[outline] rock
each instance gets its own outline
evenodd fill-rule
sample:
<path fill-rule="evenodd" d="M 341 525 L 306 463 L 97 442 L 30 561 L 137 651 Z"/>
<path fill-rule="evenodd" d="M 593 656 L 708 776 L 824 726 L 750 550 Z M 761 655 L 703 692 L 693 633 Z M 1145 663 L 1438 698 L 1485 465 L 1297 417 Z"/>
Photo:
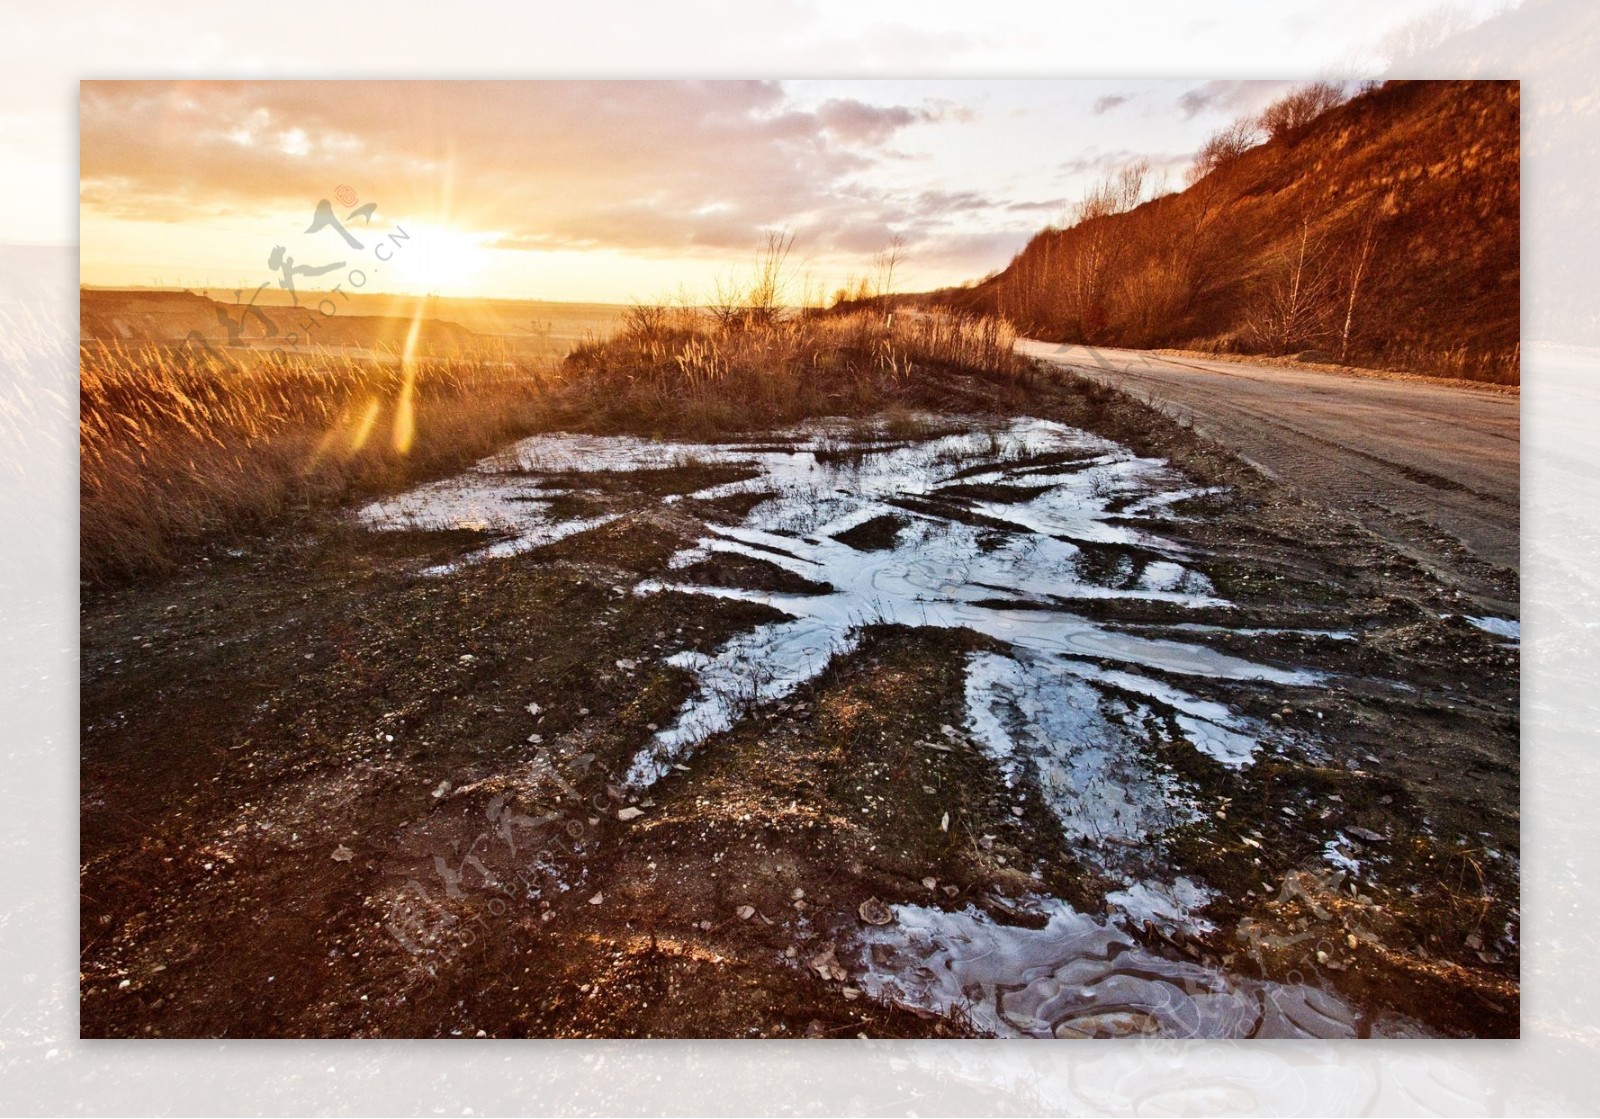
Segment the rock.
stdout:
<path fill-rule="evenodd" d="M 619 810 L 617 813 L 617 819 L 624 822 L 633 820 L 645 814 L 642 809 L 635 807 L 628 807 Z"/>
<path fill-rule="evenodd" d="M 589 899 L 589 904 L 597 906 L 603 903 L 604 900 L 603 893 L 598 892 Z"/>
<path fill-rule="evenodd" d="M 542 713 L 543 708 L 536 702 L 531 702 L 526 705 L 526 709 L 529 714 L 536 716 Z"/>
<path fill-rule="evenodd" d="M 931 891 L 937 887 L 937 880 L 931 876 L 929 877 L 925 877 L 920 881 L 923 887 Z"/>
<path fill-rule="evenodd" d="M 858 914 L 863 922 L 878 926 L 890 924 L 894 919 L 893 911 L 878 899 L 874 897 L 862 902 L 858 907 Z"/>
<path fill-rule="evenodd" d="M 742 920 L 749 920 L 757 914 L 755 907 L 748 904 L 738 906 L 735 911 L 736 915 Z"/>
<path fill-rule="evenodd" d="M 830 943 L 820 952 L 809 959 L 808 964 L 823 980 L 841 982 L 847 978 L 847 974 L 842 967 L 837 959 L 834 945 Z"/>
<path fill-rule="evenodd" d="M 430 795 L 436 799 L 441 798 L 448 794 L 452 787 L 452 781 L 445 779 L 440 781 Z"/>
<path fill-rule="evenodd" d="M 945 812 L 942 817 L 940 825 L 940 830 L 947 833 L 949 829 L 950 817 L 949 813 Z"/>
<path fill-rule="evenodd" d="M 847 1001 L 854 1001 L 862 996 L 862 991 L 858 988 L 846 986 L 842 989 L 841 993 Z"/>
<path fill-rule="evenodd" d="M 797 887 L 792 892 L 790 897 L 794 900 L 799 900 L 805 898 L 805 889 Z"/>
<path fill-rule="evenodd" d="M 630 659 L 619 659 L 615 662 L 617 669 L 625 671 L 633 671 L 637 666 L 637 661 Z"/>
<path fill-rule="evenodd" d="M 1355 838 L 1366 842 L 1375 843 L 1388 841 L 1386 836 L 1373 830 L 1359 826 L 1347 825 L 1342 829 L 1345 833 Z"/>
<path fill-rule="evenodd" d="M 335 848 L 331 856 L 334 861 L 341 862 L 350 862 L 354 857 L 354 852 L 342 843 Z"/>
<path fill-rule="evenodd" d="M 955 898 L 960 892 L 960 888 L 954 884 L 943 886 L 943 891 L 948 897 Z"/>

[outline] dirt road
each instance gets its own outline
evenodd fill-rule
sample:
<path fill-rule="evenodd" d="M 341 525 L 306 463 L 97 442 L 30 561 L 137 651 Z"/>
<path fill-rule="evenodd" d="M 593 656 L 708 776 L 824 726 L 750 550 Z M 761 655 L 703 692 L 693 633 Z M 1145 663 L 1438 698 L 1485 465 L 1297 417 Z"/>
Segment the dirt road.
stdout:
<path fill-rule="evenodd" d="M 1199 433 L 1233 449 L 1263 471 L 1298 488 L 1306 497 L 1348 515 L 1494 612 L 1518 616 L 1520 397 L 1406 380 L 1357 377 L 1288 366 L 1268 366 L 1026 340 L 1019 350 L 1132 392 L 1193 425 Z"/>

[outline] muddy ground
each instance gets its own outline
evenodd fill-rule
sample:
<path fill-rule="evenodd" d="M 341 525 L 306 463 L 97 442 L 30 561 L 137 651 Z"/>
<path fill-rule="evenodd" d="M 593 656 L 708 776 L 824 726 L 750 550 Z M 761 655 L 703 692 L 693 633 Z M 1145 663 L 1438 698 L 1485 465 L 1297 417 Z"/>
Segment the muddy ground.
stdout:
<path fill-rule="evenodd" d="M 753 706 L 646 789 L 625 783 L 629 763 L 695 692 L 695 678 L 666 658 L 687 649 L 703 652 L 782 616 L 768 604 L 677 592 L 637 593 L 705 523 L 737 524 L 758 497 L 662 503 L 720 482 L 719 467 L 691 464 L 616 481 L 563 515 L 621 514 L 596 530 L 441 576 L 421 574 L 493 542 L 480 531 L 372 532 L 347 515 L 319 517 L 232 551 L 219 550 L 157 585 L 84 590 L 82 606 L 82 1034 L 92 1037 L 739 1037 L 968 1036 L 984 1027 L 960 1007 L 932 1008 L 861 983 L 865 921 L 930 909 L 1023 928 L 1044 924 L 1035 900 L 1046 895 L 1099 918 L 1118 880 L 1065 833 L 1034 787 L 1013 784 L 967 732 L 963 666 L 995 642 L 968 630 L 868 624 L 861 643 L 780 702 Z M 1155 601 L 1108 599 L 1081 608 L 1109 625 L 1220 624 L 1209 644 L 1229 654 L 1321 672 L 1309 686 L 1209 681 L 1207 695 L 1274 731 L 1248 766 L 1232 768 L 1153 736 L 1153 761 L 1204 809 L 1150 841 L 1165 868 L 1209 887 L 1204 924 L 1122 920 L 1118 933 L 1151 959 L 1326 992 L 1357 1010 L 1354 1030 L 1510 1037 L 1518 1033 L 1518 652 L 1510 642 L 1467 623 L 1459 594 L 1346 518 L 1317 507 L 1146 406 L 1086 381 L 1042 379 L 1023 394 L 944 374 L 951 413 L 1022 412 L 1088 429 L 1171 463 L 1196 484 L 1224 487 L 1161 525 L 1232 606 L 1182 611 Z M 793 574 L 745 555 L 715 554 L 694 571 L 698 582 L 805 592 Z M 1071 1036 L 1150 1032 L 1151 1018 L 1121 1012 L 1057 1031 Z M 850 546 L 879 547 L 865 526 Z"/>

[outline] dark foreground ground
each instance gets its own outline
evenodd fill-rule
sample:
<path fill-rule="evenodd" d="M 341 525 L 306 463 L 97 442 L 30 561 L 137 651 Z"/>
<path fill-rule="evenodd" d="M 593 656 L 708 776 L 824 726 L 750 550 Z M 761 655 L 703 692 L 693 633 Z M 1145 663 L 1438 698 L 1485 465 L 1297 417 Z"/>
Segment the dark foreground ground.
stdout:
<path fill-rule="evenodd" d="M 630 758 L 691 692 L 690 679 L 663 659 L 684 646 L 707 650 L 772 615 L 768 607 L 701 596 L 627 593 L 687 541 L 659 513 L 661 494 L 703 489 L 705 471 L 691 465 L 616 488 L 607 528 L 441 580 L 417 573 L 484 543 L 475 533 L 374 533 L 332 515 L 201 561 L 157 585 L 84 593 L 82 608 L 82 1031 L 85 1036 L 964 1036 L 968 1022 L 864 996 L 844 950 L 868 901 L 979 908 L 999 920 L 1029 921 L 1016 900 L 1040 886 L 1015 868 L 1043 865 L 1048 892 L 1091 911 L 1106 887 L 1066 844 L 1042 803 L 1014 798 L 984 755 L 940 729 L 963 724 L 961 659 L 983 641 L 963 631 L 880 627 L 803 691 L 714 738 L 641 799 L 618 786 Z M 1335 673 L 1338 686 L 1226 694 L 1235 708 L 1288 729 L 1314 726 L 1330 757 L 1271 751 L 1243 770 L 1175 761 L 1215 811 L 1163 839 L 1165 859 L 1215 888 L 1209 935 L 1131 930 L 1146 950 L 1255 977 L 1318 983 L 1354 1003 L 1452 1036 L 1517 1034 L 1518 671 L 1516 649 L 1461 620 L 1458 593 L 1344 517 L 1319 509 L 1146 407 L 1086 382 L 1044 380 L 1022 401 L 952 375 L 951 412 L 1004 407 L 1084 427 L 1171 461 L 1197 481 L 1228 488 L 1166 534 L 1196 548 L 1200 566 L 1252 627 L 1356 631 L 1358 640 L 1232 635 L 1219 642 L 1235 654 Z M 1359 876 L 1329 877 L 1323 847 L 1342 827 L 1363 860 Z M 540 735 L 544 770 L 530 773 L 530 734 Z M 1106 604 L 1129 624 L 1154 607 Z M 761 576 L 729 558 L 729 581 Z M 698 515 L 737 519 L 735 506 Z"/>

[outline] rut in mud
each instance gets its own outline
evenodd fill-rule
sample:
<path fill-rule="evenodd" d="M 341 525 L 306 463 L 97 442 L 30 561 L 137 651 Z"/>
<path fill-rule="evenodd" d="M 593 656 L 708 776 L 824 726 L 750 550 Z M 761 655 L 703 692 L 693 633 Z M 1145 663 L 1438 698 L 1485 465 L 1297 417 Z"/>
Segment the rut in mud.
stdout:
<path fill-rule="evenodd" d="M 228 587 L 298 567 L 305 598 L 257 603 L 250 633 L 217 642 L 136 602 L 106 603 L 85 649 L 101 689 L 86 699 L 86 797 L 106 799 L 151 720 L 114 649 L 128 627 L 177 629 L 161 654 L 204 667 L 168 691 L 221 706 L 206 733 L 231 739 L 209 789 L 198 781 L 142 822 L 166 863 L 131 856 L 127 828 L 86 826 L 85 1029 L 107 1033 L 219 1032 L 223 1007 L 259 981 L 277 1033 L 913 1035 L 1286 1037 L 1513 1033 L 1516 1008 L 1515 636 L 1505 619 L 1466 618 L 1451 593 L 1353 528 L 1297 502 L 1139 410 L 1094 394 L 1041 402 L 1061 417 L 902 414 L 882 422 L 829 421 L 719 444 L 557 433 L 529 439 L 467 473 L 365 507 L 350 528 L 211 570 L 194 597 L 226 612 Z M 239 898 L 282 897 L 313 880 L 326 912 L 288 929 L 282 954 L 206 970 L 196 927 L 225 942 L 262 923 Z M 103 889 L 138 864 L 155 875 L 137 915 Z M 232 706 L 220 699 L 231 640 L 258 643 Z M 296 656 L 333 663 L 326 678 L 284 675 Z"/>

